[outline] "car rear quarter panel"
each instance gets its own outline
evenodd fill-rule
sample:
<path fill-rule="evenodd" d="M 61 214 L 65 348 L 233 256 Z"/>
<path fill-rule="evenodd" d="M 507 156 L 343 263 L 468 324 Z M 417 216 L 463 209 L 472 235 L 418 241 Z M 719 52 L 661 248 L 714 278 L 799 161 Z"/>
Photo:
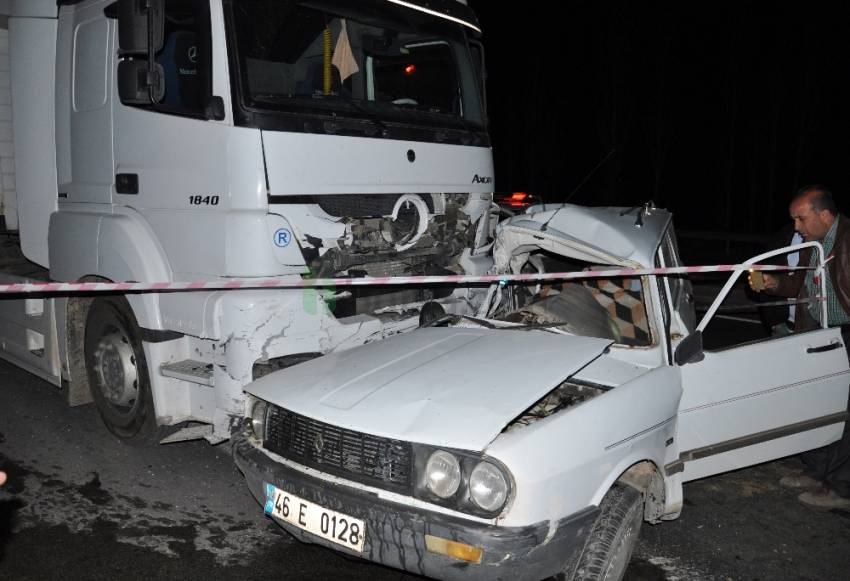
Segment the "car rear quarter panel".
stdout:
<path fill-rule="evenodd" d="M 652 461 L 659 469 L 679 456 L 675 439 L 678 403 L 681 396 L 681 375 L 678 367 L 666 366 L 654 370 L 575 407 L 562 411 L 528 426 L 503 433 L 487 448 L 486 453 L 504 463 L 511 472 L 515 483 L 512 502 L 499 521 L 507 527 L 561 518 L 592 505 L 598 505 L 610 487 L 631 465 L 644 460 Z"/>

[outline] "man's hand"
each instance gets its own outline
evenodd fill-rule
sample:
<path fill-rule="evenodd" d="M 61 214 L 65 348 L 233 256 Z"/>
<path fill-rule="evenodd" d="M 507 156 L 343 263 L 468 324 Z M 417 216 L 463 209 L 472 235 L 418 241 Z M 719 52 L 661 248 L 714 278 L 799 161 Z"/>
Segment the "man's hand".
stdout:
<path fill-rule="evenodd" d="M 6 476 L 5 472 L 0 471 L 0 486 L 2 486 L 5 482 L 7 477 Z"/>
<path fill-rule="evenodd" d="M 775 290 L 778 286 L 778 281 L 776 276 L 764 273 L 763 271 L 749 271 L 748 281 L 751 289 L 757 292 L 761 292 L 765 290 Z"/>

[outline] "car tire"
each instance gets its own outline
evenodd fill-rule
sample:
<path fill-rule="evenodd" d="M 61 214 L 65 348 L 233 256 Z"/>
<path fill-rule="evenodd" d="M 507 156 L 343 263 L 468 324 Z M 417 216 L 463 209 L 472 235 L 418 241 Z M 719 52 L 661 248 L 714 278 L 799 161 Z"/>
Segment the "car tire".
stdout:
<path fill-rule="evenodd" d="M 154 440 L 158 434 L 150 381 L 139 328 L 129 304 L 123 296 L 97 297 L 91 305 L 86 322 L 84 341 L 84 355 L 91 394 L 102 420 L 109 431 L 119 438 L 140 441 Z"/>
<path fill-rule="evenodd" d="M 624 575 L 637 541 L 640 528 L 643 521 L 643 494 L 628 485 L 615 484 L 604 498 L 600 506 L 600 512 L 590 531 L 585 545 L 576 563 L 560 578 L 578 581 L 619 581 Z"/>

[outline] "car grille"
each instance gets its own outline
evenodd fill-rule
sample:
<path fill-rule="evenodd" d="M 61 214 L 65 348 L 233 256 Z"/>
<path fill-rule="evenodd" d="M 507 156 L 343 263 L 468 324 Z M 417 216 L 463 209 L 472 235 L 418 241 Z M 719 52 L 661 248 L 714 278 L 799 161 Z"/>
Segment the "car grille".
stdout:
<path fill-rule="evenodd" d="M 411 443 L 371 435 L 338 427 L 297 414 L 276 406 L 270 406 L 264 447 L 274 453 L 307 466 L 350 479 L 402 491 L 410 491 L 413 460 Z"/>

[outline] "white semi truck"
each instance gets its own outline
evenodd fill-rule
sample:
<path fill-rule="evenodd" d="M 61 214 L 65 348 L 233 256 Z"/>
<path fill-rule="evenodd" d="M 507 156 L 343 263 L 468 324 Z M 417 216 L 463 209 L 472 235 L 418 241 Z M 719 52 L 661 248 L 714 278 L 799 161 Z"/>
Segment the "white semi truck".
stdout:
<path fill-rule="evenodd" d="M 0 262 L 0 283 L 31 281 L 218 281 L 231 278 L 346 277 L 486 272 L 491 265 L 493 164 L 486 127 L 480 30 L 466 3 L 451 0 L 12 0 L 0 4 L 8 17 L 17 190 L 6 202 L 6 228 L 19 234 L 20 253 L 5 253 Z M 0 356 L 65 389 L 71 405 L 94 401 L 108 429 L 121 438 L 161 439 L 161 426 L 183 426 L 168 441 L 204 437 L 213 443 L 226 439 L 245 413 L 243 386 L 261 375 L 320 354 L 376 340 L 417 327 L 423 304 L 437 302 L 448 313 L 474 313 L 476 291 L 452 288 L 372 287 L 353 291 L 260 290 L 64 296 L 0 295 Z"/>

